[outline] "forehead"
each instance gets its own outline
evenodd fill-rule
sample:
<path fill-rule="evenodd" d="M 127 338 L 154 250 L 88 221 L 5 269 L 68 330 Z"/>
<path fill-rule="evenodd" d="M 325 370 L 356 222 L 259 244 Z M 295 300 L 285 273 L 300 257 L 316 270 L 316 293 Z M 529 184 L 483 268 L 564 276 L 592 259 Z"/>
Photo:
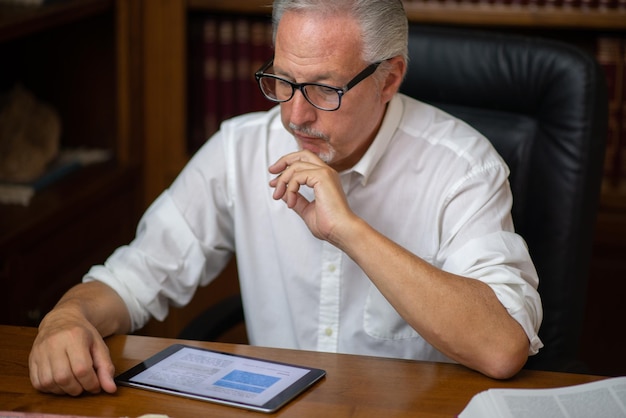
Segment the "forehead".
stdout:
<path fill-rule="evenodd" d="M 354 19 L 344 14 L 337 14 L 333 15 L 291 11 L 285 13 L 281 20 L 277 29 L 275 49 L 275 67 L 285 71 L 304 72 L 325 68 L 327 72 L 335 74 L 352 73 L 362 62 L 362 42 L 360 29 Z"/>

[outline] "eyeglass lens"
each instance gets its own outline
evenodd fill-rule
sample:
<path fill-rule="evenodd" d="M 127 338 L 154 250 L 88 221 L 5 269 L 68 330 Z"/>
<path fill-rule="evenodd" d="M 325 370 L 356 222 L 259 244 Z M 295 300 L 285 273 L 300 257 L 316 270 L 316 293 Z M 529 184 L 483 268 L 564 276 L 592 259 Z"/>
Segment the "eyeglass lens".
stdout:
<path fill-rule="evenodd" d="M 304 84 L 300 89 L 308 101 L 316 107 L 325 110 L 334 110 L 338 108 L 340 103 L 340 95 L 338 91 L 332 88 L 321 85 L 313 84 Z M 287 81 L 276 77 L 264 75 L 260 77 L 260 85 L 263 92 L 268 98 L 274 101 L 283 102 L 290 100 L 294 95 L 296 87 Z"/>

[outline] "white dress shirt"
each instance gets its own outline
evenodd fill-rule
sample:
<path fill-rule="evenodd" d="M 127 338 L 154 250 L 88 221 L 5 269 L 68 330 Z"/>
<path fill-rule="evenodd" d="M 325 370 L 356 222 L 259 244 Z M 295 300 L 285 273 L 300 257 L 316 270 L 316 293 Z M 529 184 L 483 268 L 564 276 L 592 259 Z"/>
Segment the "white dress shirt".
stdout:
<path fill-rule="evenodd" d="M 397 313 L 358 266 L 339 249 L 314 237 L 300 217 L 280 200 L 273 200 L 268 167 L 283 155 L 297 150 L 296 142 L 281 124 L 278 106 L 268 112 L 245 115 L 225 122 L 217 133 L 195 155 L 169 189 L 154 202 L 140 222 L 135 241 L 113 253 L 103 266 L 94 266 L 83 280 L 99 280 L 113 287 L 127 303 L 134 330 L 144 325 L 151 315 L 161 320 L 168 314 L 168 305 L 182 306 L 190 301 L 198 285 L 208 285 L 236 251 L 240 284 L 250 342 L 256 345 L 439 361 L 451 361 L 423 339 Z M 542 318 L 537 275 L 522 238 L 514 233 L 510 212 L 512 201 L 508 180 L 508 168 L 487 140 L 468 125 L 428 105 L 399 94 L 390 102 L 381 129 L 368 151 L 354 167 L 339 174 L 352 211 L 384 235 L 430 263 L 449 272 L 481 280 L 490 285 L 510 314 L 521 324 L 531 342 L 529 354 L 534 354 L 542 345 L 537 335 Z M 305 187 L 300 192 L 313 200 L 312 190 Z"/>

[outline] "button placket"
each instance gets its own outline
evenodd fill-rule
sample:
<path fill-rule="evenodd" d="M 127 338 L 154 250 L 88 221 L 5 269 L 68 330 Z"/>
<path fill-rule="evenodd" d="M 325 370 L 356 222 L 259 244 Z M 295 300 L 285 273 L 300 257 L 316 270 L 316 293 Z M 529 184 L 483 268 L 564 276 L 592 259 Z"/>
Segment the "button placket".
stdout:
<path fill-rule="evenodd" d="M 338 341 L 340 298 L 341 291 L 340 280 L 341 263 L 342 253 L 335 247 L 328 243 L 324 242 L 322 252 L 322 269 L 320 295 L 319 320 L 318 331 L 318 351 L 337 352 Z"/>

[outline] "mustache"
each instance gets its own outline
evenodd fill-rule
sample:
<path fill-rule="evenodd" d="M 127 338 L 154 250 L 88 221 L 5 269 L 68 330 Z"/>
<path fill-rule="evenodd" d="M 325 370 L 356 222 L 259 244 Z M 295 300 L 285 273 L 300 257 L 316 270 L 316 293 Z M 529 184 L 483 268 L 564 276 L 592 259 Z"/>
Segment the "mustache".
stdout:
<path fill-rule="evenodd" d="M 308 136 L 324 140 L 324 141 L 328 141 L 328 136 L 321 132 L 315 130 L 307 126 L 299 126 L 293 123 L 289 123 L 289 128 L 295 133 L 299 133 Z"/>

